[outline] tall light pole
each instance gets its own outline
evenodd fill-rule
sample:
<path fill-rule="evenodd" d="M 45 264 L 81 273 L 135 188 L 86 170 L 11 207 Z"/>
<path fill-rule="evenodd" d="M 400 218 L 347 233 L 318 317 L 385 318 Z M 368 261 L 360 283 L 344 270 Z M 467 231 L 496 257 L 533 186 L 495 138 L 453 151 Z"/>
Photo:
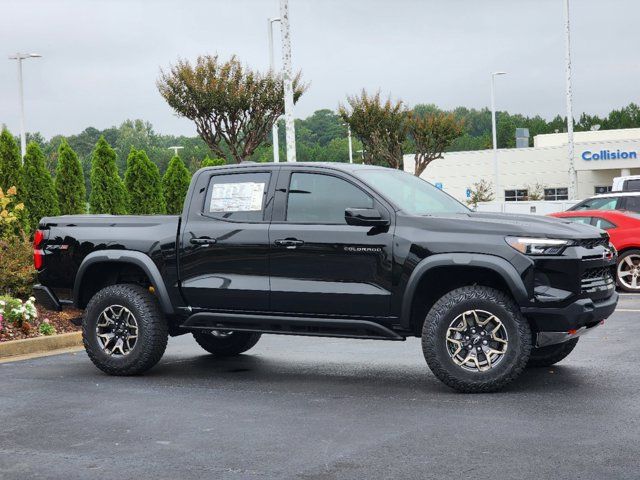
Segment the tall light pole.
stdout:
<path fill-rule="evenodd" d="M 348 139 L 349 159 L 349 163 L 353 163 L 353 158 L 352 143 L 352 139 L 350 125 L 347 123 L 343 123 L 344 126 L 347 126 L 348 134 Z"/>
<path fill-rule="evenodd" d="M 269 51 L 269 66 L 272 73 L 275 71 L 274 59 L 273 38 L 273 24 L 276 22 L 280 22 L 280 18 L 276 17 L 268 18 L 268 29 Z M 272 137 L 273 159 L 275 163 L 279 163 L 279 146 L 278 129 L 277 118 L 272 127 Z"/>
<path fill-rule="evenodd" d="M 296 162 L 295 129 L 293 115 L 294 102 L 293 97 L 293 82 L 291 60 L 291 46 L 289 22 L 289 11 L 288 0 L 280 0 L 280 10 L 282 45 L 282 60 L 284 91 L 285 115 L 287 162 Z"/>
<path fill-rule="evenodd" d="M 182 146 L 172 146 L 167 148 L 170 150 L 173 150 L 174 152 L 174 156 L 178 156 L 178 150 L 185 148 Z"/>
<path fill-rule="evenodd" d="M 568 152 L 569 168 L 568 172 L 569 178 L 568 196 L 571 201 L 577 199 L 577 174 L 575 169 L 574 152 L 573 118 L 572 99 L 571 64 L 570 31 L 570 19 L 569 0 L 565 0 L 565 14 L 566 20 L 565 27 L 566 49 L 565 53 L 566 71 L 566 96 Z"/>
<path fill-rule="evenodd" d="M 497 201 L 502 196 L 500 192 L 499 169 L 497 146 L 496 112 L 495 103 L 495 77 L 499 75 L 504 75 L 507 73 L 502 71 L 498 71 L 491 74 L 491 102 L 492 124 L 493 155 L 494 167 L 494 182 Z"/>
<path fill-rule="evenodd" d="M 40 58 L 42 55 L 35 53 L 25 54 L 17 53 L 8 57 L 12 60 L 17 60 L 18 70 L 19 94 L 19 98 L 21 117 L 20 121 L 21 125 L 20 127 L 21 149 L 21 159 L 24 158 L 26 151 L 26 140 L 25 123 L 24 100 L 23 86 L 22 67 L 22 60 L 30 58 Z"/>

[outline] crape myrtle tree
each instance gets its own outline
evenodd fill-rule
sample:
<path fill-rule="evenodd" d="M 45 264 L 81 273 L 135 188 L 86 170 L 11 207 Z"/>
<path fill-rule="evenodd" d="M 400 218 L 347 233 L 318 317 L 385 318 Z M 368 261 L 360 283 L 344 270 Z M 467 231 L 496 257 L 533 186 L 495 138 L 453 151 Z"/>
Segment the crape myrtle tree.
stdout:
<path fill-rule="evenodd" d="M 75 152 L 69 145 L 64 138 L 60 144 L 58 151 L 58 161 L 56 169 L 55 186 L 61 215 L 74 214 L 81 214 L 86 213 L 86 190 L 85 186 L 82 166 Z"/>
<path fill-rule="evenodd" d="M 448 113 L 436 112 L 421 114 L 415 111 L 408 114 L 407 125 L 410 138 L 414 143 L 415 175 L 420 176 L 431 162 L 442 157 L 443 152 L 451 145 L 453 141 L 463 133 L 463 127 L 462 122 L 458 121 L 453 114 Z"/>
<path fill-rule="evenodd" d="M 34 232 L 40 219 L 46 216 L 55 216 L 60 214 L 57 196 L 53 180 L 50 173 L 46 167 L 45 157 L 38 143 L 31 141 L 27 146 L 26 153 L 24 159 L 24 180 L 26 193 L 25 204 L 29 215 L 30 231 Z"/>
<path fill-rule="evenodd" d="M 363 89 L 360 95 L 351 96 L 347 98 L 347 106 L 340 106 L 339 111 L 342 118 L 351 127 L 351 131 L 363 145 L 363 163 L 368 164 L 384 165 L 398 169 L 403 169 L 403 146 L 407 138 L 408 124 L 408 118 L 407 111 L 402 101 L 392 102 L 390 98 L 383 102 L 379 91 L 371 96 Z"/>
<path fill-rule="evenodd" d="M 162 183 L 166 205 L 166 213 L 174 215 L 182 212 L 184 202 L 190 182 L 190 173 L 182 160 L 178 156 L 174 156 L 169 163 L 168 167 L 162 179 Z"/>
<path fill-rule="evenodd" d="M 26 194 L 24 183 L 24 177 L 19 148 L 13 136 L 4 126 L 0 135 L 0 186 L 5 192 L 12 187 L 16 187 L 17 190 L 16 201 L 23 201 Z"/>
<path fill-rule="evenodd" d="M 90 179 L 91 185 L 91 191 L 89 199 L 90 212 L 96 214 L 104 214 L 123 215 L 127 213 L 127 196 L 124 184 L 118 173 L 116 161 L 116 153 L 103 136 L 101 136 L 96 144 L 92 154 Z"/>
<path fill-rule="evenodd" d="M 198 133 L 215 155 L 239 163 L 249 157 L 268 136 L 274 123 L 284 112 L 283 89 L 283 79 L 281 75 L 271 71 L 264 74 L 243 66 L 235 56 L 225 62 L 216 55 L 199 56 L 194 65 L 186 60 L 180 60 L 167 71 L 161 71 L 157 84 L 160 93 L 167 102 L 179 115 L 194 121 Z M 301 80 L 301 74 L 299 73 L 293 78 L 294 102 L 306 91 L 307 87 Z"/>
<path fill-rule="evenodd" d="M 157 165 L 152 162 L 143 150 L 136 150 L 132 148 L 127 160 L 127 168 L 125 172 L 125 186 L 128 193 L 128 199 L 129 201 L 128 210 L 130 214 L 138 215 L 149 214 L 164 214 L 166 211 L 160 175 Z"/>

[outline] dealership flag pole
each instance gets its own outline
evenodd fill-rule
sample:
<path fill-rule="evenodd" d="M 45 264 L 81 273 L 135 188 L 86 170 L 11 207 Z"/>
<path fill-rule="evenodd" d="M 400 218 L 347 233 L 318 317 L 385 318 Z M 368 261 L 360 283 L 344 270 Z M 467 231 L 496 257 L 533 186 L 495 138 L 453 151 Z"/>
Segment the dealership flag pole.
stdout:
<path fill-rule="evenodd" d="M 268 31 L 269 53 L 269 67 L 271 72 L 275 73 L 274 51 L 273 40 L 273 24 L 276 22 L 280 22 L 280 18 L 275 17 L 268 19 Z M 278 119 L 276 119 L 272 127 L 272 137 L 273 159 L 275 163 L 279 163 L 279 149 L 278 126 Z"/>
<path fill-rule="evenodd" d="M 284 91 L 286 150 L 288 162 L 296 162 L 295 129 L 293 115 L 294 102 L 293 95 L 293 82 L 291 60 L 291 46 L 289 22 L 289 11 L 288 0 L 280 0 L 280 9 L 282 44 L 282 60 Z"/>
<path fill-rule="evenodd" d="M 566 63 L 566 93 L 567 125 L 568 154 L 569 166 L 569 186 L 568 191 L 570 200 L 577 200 L 577 174 L 575 169 L 573 125 L 574 121 L 572 107 L 571 61 L 570 30 L 569 0 L 565 0 L 565 10 L 566 22 L 565 26 L 566 46 L 566 53 L 565 57 Z"/>

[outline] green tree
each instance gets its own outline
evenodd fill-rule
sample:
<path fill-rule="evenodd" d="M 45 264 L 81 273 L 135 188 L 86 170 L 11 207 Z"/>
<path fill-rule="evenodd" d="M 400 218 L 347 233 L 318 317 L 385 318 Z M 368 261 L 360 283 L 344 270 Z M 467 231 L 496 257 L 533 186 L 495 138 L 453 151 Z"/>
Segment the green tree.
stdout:
<path fill-rule="evenodd" d="M 182 160 L 178 156 L 174 156 L 169 163 L 168 167 L 162 179 L 162 183 L 166 205 L 166 210 L 168 214 L 176 215 L 182 212 L 184 202 L 190 182 L 190 173 Z"/>
<path fill-rule="evenodd" d="M 26 194 L 24 184 L 24 178 L 22 165 L 19 148 L 12 134 L 5 127 L 0 134 L 0 188 L 6 191 L 15 185 L 17 192 L 16 200 L 20 202 L 24 201 Z"/>
<path fill-rule="evenodd" d="M 46 168 L 45 157 L 38 143 L 31 141 L 27 146 L 26 154 L 24 158 L 24 179 L 26 194 L 25 203 L 29 216 L 30 230 L 34 232 L 40 219 L 46 216 L 55 216 L 60 214 L 60 211 L 54 183 L 50 173 Z"/>
<path fill-rule="evenodd" d="M 200 168 L 216 166 L 221 166 L 226 165 L 226 160 L 223 158 L 211 158 L 207 155 L 202 161 L 200 165 Z"/>
<path fill-rule="evenodd" d="M 437 159 L 443 158 L 442 154 L 451 144 L 453 140 L 460 136 L 463 130 L 461 122 L 457 120 L 453 114 L 447 114 L 439 112 L 435 113 L 427 113 L 421 114 L 413 112 L 409 115 L 408 124 L 408 129 L 414 144 L 415 175 L 420 176 L 429 164 L 433 161 Z"/>
<path fill-rule="evenodd" d="M 65 215 L 70 214 L 82 214 L 86 213 L 86 191 L 82 166 L 75 151 L 70 147 L 67 141 L 63 139 L 58 150 L 58 160 L 56 170 L 55 186 L 56 190 L 61 214 Z"/>
<path fill-rule="evenodd" d="M 90 208 L 90 212 L 96 214 L 105 214 L 122 215 L 127 213 L 127 197 L 124 184 L 118 173 L 115 150 L 111 147 L 102 135 L 96 144 L 92 154 L 90 179 L 91 181 L 91 191 L 89 199 Z"/>
<path fill-rule="evenodd" d="M 194 65 L 185 60 L 180 60 L 167 71 L 162 71 L 157 84 L 160 93 L 167 102 L 179 115 L 194 121 L 198 133 L 214 154 L 234 161 L 238 163 L 250 157 L 255 150 L 268 136 L 274 123 L 284 112 L 284 103 L 282 99 L 283 85 L 283 77 L 271 71 L 265 74 L 251 70 L 245 66 L 234 56 L 228 61 L 224 62 L 216 56 L 199 56 Z M 293 79 L 294 101 L 297 101 L 307 88 L 301 81 L 299 72 Z"/>
<path fill-rule="evenodd" d="M 128 210 L 130 214 L 138 215 L 147 214 L 162 214 L 166 211 L 160 175 L 157 165 L 152 162 L 143 150 L 136 150 L 132 148 L 127 160 L 127 168 L 125 174 L 125 185 L 128 193 L 129 205 Z"/>

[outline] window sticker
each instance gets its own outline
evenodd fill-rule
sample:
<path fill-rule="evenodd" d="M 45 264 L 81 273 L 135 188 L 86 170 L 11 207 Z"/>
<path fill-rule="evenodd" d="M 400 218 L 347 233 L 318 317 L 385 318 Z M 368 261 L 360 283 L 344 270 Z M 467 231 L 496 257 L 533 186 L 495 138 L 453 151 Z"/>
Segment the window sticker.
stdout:
<path fill-rule="evenodd" d="M 263 197 L 266 183 L 262 182 L 243 182 L 241 183 L 222 183 L 213 185 L 210 207 L 209 209 L 210 213 L 217 212 L 229 212 L 258 211 L 262 210 Z"/>

